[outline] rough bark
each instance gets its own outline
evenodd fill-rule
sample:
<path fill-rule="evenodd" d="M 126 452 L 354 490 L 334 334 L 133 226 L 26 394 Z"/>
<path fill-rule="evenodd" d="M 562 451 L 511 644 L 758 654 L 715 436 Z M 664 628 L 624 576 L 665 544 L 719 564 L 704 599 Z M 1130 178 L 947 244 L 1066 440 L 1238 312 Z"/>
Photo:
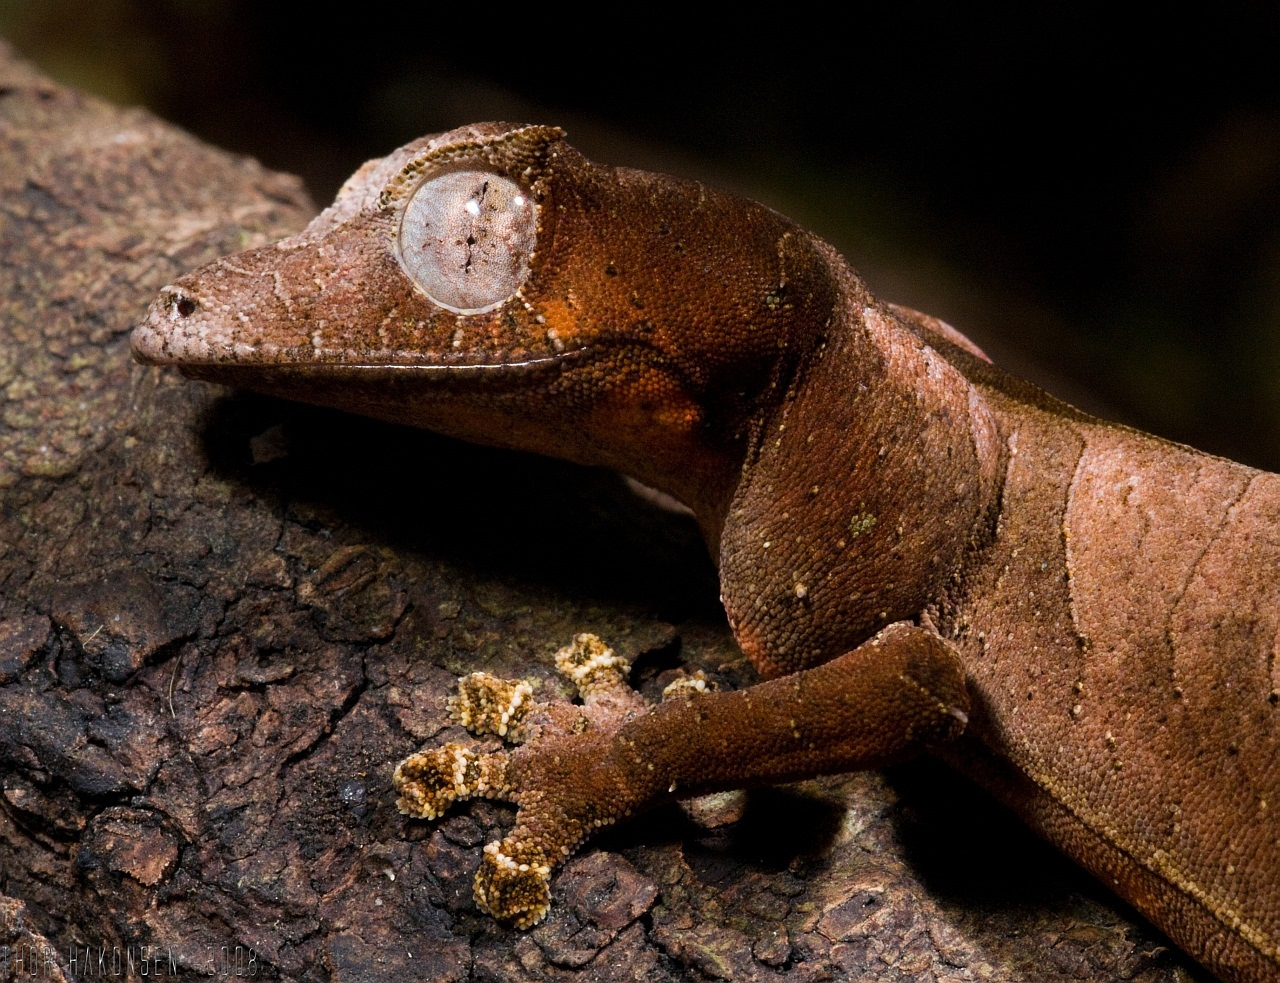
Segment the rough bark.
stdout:
<path fill-rule="evenodd" d="M 283 979 L 684 980 L 1175 980 L 1194 970 L 1157 935 L 973 790 L 930 763 L 753 793 L 728 825 L 701 827 L 676 809 L 639 819 L 596 840 L 556 878 L 550 919 L 530 932 L 514 932 L 476 913 L 469 886 L 483 845 L 511 821 L 506 809 L 476 802 L 439 824 L 406 820 L 396 812 L 389 774 L 396 760 L 445 732 L 443 701 L 456 675 L 475 668 L 532 679 L 545 693 L 563 693 L 549 655 L 578 631 L 595 631 L 637 662 L 637 684 L 655 694 L 679 662 L 703 667 L 728 686 L 751 678 L 718 611 L 714 574 L 691 522 L 641 502 L 615 476 L 461 445 L 429 435 L 201 385 L 130 362 L 127 333 L 156 290 L 185 269 L 299 229 L 312 209 L 298 181 L 211 148 L 139 111 L 118 109 L 55 86 L 0 49 L 0 760 L 4 765 L 0 820 L 0 977 L 45 972 L 53 979 L 107 972 L 193 975 L 254 973 Z"/>

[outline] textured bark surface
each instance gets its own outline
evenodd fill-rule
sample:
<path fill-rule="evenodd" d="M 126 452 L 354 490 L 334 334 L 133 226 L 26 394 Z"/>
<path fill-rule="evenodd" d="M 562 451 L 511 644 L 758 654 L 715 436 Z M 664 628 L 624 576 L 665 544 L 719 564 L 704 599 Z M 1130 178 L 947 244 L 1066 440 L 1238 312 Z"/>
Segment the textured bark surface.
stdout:
<path fill-rule="evenodd" d="M 556 878 L 549 920 L 521 934 L 476 913 L 470 887 L 482 846 L 511 823 L 508 810 L 476 802 L 436 825 L 399 817 L 390 785 L 391 766 L 425 741 L 447 737 L 442 703 L 456 674 L 480 668 L 562 694 L 549 657 L 577 631 L 595 631 L 636 662 L 637 684 L 655 695 L 678 663 L 703 667 L 726 686 L 752 678 L 718 611 L 715 577 L 692 522 L 649 507 L 612 475 L 457 444 L 430 435 L 201 385 L 129 361 L 127 333 L 157 289 L 188 268 L 298 229 L 313 210 L 298 182 L 205 146 L 140 112 L 119 110 L 51 85 L 0 49 L 0 760 L 4 765 L 0 820 L 0 977 L 97 973 L 102 952 L 128 975 L 141 976 L 140 957 L 159 959 L 164 973 L 248 973 L 288 979 L 677 980 L 1176 980 L 1195 974 L 1186 959 L 982 796 L 931 763 L 759 792 L 718 812 L 729 824 L 702 827 L 672 808 L 600 836 Z"/>

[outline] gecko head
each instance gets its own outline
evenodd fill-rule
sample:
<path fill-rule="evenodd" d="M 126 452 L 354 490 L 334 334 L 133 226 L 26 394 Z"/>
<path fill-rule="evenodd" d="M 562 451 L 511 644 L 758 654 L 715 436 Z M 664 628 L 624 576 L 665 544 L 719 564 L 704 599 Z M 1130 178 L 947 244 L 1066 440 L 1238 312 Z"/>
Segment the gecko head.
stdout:
<path fill-rule="evenodd" d="M 743 431 L 754 407 L 786 372 L 786 362 L 828 321 L 836 290 L 823 245 L 775 212 L 692 182 L 591 163 L 570 147 L 556 127 L 479 124 L 413 142 L 357 171 L 334 202 L 299 235 L 216 262 L 166 286 L 133 336 L 133 353 L 142 362 L 176 365 L 189 375 L 415 424 L 472 439 L 641 471 L 627 464 L 635 443 L 707 444 Z"/>
<path fill-rule="evenodd" d="M 545 355 L 545 345 L 530 346 L 512 318 L 538 242 L 551 240 L 544 209 L 545 191 L 535 176 L 562 135 L 553 128 L 482 124 L 417 141 L 363 167 L 344 184 L 336 200 L 299 235 L 211 263 L 164 287 L 132 337 L 133 354 L 143 363 L 176 365 L 201 377 L 215 372 L 242 383 L 260 373 L 303 367 L 355 370 L 370 367 L 409 368 L 517 364 Z"/>

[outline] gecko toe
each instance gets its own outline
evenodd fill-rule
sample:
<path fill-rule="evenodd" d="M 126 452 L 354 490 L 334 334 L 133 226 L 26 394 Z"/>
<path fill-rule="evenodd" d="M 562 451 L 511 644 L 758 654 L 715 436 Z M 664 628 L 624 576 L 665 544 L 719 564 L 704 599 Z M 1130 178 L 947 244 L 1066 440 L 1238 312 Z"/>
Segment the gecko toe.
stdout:
<path fill-rule="evenodd" d="M 665 687 L 662 693 L 662 701 L 682 698 L 687 699 L 695 697 L 708 692 L 715 692 L 718 688 L 713 680 L 708 679 L 703 671 L 699 669 L 691 673 L 684 673 Z"/>
<path fill-rule="evenodd" d="M 485 798 L 504 798 L 508 792 L 506 777 L 508 759 L 506 753 L 480 753 L 464 744 L 450 743 L 411 755 L 397 766 L 393 775 L 393 783 L 399 795 L 396 805 L 402 814 L 420 818 L 438 819 L 453 803 L 477 796 Z"/>
<path fill-rule="evenodd" d="M 449 699 L 448 708 L 451 719 L 477 736 L 492 734 L 514 743 L 520 743 L 527 739 L 525 720 L 529 713 L 539 705 L 533 700 L 533 688 L 525 681 L 504 679 L 482 672 L 474 672 L 459 679 L 456 694 Z"/>
<path fill-rule="evenodd" d="M 557 671 L 574 683 L 584 701 L 603 690 L 611 690 L 621 686 L 626 686 L 631 666 L 627 660 L 619 656 L 598 637 L 587 632 L 576 636 L 573 642 L 554 653 Z"/>
<path fill-rule="evenodd" d="M 486 845 L 481 865 L 474 882 L 474 893 L 477 904 L 482 910 L 521 929 L 531 928 L 545 917 L 550 907 L 550 881 L 551 865 L 540 856 L 522 849 L 509 838 L 501 843 L 494 842 Z"/>

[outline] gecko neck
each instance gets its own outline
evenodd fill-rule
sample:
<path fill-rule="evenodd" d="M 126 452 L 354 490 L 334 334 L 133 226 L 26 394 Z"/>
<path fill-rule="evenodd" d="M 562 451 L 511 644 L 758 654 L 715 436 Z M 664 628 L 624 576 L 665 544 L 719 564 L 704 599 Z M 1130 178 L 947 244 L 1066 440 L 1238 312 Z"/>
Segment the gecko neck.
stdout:
<path fill-rule="evenodd" d="M 776 674 L 815 665 L 848 651 L 889 622 L 916 618 L 945 594 L 951 573 L 961 568 L 991 515 L 998 496 L 1000 449 L 997 423 L 982 398 L 956 368 L 851 280 L 842 291 L 842 307 L 829 339 L 811 352 L 794 383 L 765 422 L 729 508 L 720 541 L 722 592 L 739 643 L 755 663 Z"/>

